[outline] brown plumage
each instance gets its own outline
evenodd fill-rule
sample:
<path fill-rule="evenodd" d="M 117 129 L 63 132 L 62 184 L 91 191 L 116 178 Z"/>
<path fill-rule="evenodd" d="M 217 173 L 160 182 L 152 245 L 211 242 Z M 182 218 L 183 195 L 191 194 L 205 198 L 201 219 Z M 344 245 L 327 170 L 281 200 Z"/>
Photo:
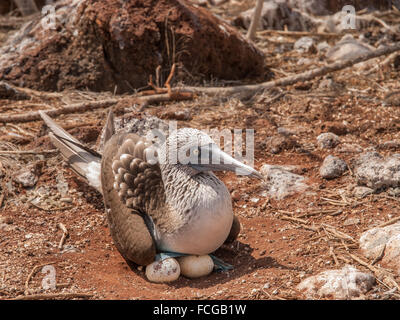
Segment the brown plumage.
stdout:
<path fill-rule="evenodd" d="M 102 168 L 101 177 L 102 190 L 107 217 L 111 235 L 118 250 L 125 259 L 132 261 L 140 265 L 147 265 L 154 261 L 156 253 L 156 246 L 151 234 L 145 222 L 145 218 L 141 212 L 125 205 L 125 201 L 119 195 L 119 190 L 114 188 L 115 180 L 115 175 L 112 167 L 119 149 L 124 140 L 129 134 L 117 134 L 112 136 L 105 145 L 101 164 Z"/>

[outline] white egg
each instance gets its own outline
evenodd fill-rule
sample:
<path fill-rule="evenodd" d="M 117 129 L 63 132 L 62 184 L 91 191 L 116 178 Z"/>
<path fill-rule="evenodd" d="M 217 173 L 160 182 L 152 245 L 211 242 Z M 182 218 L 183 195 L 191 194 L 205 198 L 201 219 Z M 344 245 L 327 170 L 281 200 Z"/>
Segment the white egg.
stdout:
<path fill-rule="evenodd" d="M 180 266 L 181 274 L 189 278 L 196 278 L 200 277 L 205 276 L 211 273 L 214 267 L 213 259 L 208 255 L 199 256 L 193 255 L 189 255 L 191 256 L 186 256 L 178 258 Z"/>
<path fill-rule="evenodd" d="M 178 279 L 180 274 L 180 266 L 176 259 L 172 258 L 170 258 L 160 261 L 156 261 L 146 266 L 146 276 L 149 281 L 159 283 L 163 283 L 170 282 L 174 281 Z"/>

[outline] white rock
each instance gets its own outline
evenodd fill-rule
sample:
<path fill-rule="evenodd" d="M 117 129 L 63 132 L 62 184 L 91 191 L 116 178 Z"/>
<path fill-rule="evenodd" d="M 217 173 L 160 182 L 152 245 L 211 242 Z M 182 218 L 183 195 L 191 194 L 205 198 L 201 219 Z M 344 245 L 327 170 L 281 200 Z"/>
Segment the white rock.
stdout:
<path fill-rule="evenodd" d="M 361 155 L 355 162 L 354 174 L 355 174 L 358 184 L 366 186 L 375 189 L 375 190 L 384 187 L 396 187 L 400 185 L 400 154 L 394 154 L 385 158 L 375 151 L 367 152 Z"/>
<path fill-rule="evenodd" d="M 393 197 L 399 197 L 400 195 L 400 187 L 396 187 L 398 188 L 391 188 L 388 190 L 388 194 Z"/>
<path fill-rule="evenodd" d="M 330 46 L 326 41 L 322 42 L 321 42 L 317 44 L 317 48 L 318 52 L 324 52 L 328 50 L 329 50 Z"/>
<path fill-rule="evenodd" d="M 297 40 L 294 45 L 294 49 L 300 53 L 309 52 L 314 46 L 314 42 L 313 38 L 305 36 Z"/>
<path fill-rule="evenodd" d="M 146 271 L 145 271 L 147 279 L 152 282 L 161 283 L 171 282 L 177 280 L 180 274 L 180 266 L 176 259 L 172 258 L 168 258 L 161 261 L 156 261 L 146 266 Z"/>
<path fill-rule="evenodd" d="M 382 252 L 386 245 L 386 248 L 384 254 L 385 257 L 387 253 L 386 251 L 392 238 L 397 238 L 400 234 L 400 223 L 396 223 L 385 227 L 378 227 L 374 228 L 367 231 L 362 234 L 359 240 L 361 250 L 366 257 L 370 259 L 374 259 L 378 257 Z M 392 247 L 396 244 L 396 240 L 389 246 Z M 389 256 L 393 256 L 392 252 Z M 386 259 L 391 260 L 391 257 Z"/>
<path fill-rule="evenodd" d="M 181 273 L 184 276 L 190 278 L 196 278 L 208 275 L 213 271 L 214 265 L 212 258 L 208 255 L 199 256 L 193 255 L 188 256 L 180 257 L 178 259 L 180 265 Z"/>
<path fill-rule="evenodd" d="M 322 177 L 327 179 L 331 179 L 339 177 L 347 170 L 347 166 L 346 162 L 339 158 L 331 155 L 328 155 L 324 160 L 320 168 L 319 172 Z"/>
<path fill-rule="evenodd" d="M 340 141 L 339 137 L 336 134 L 329 132 L 328 133 L 324 133 L 320 134 L 317 138 L 317 141 L 319 148 L 325 149 L 332 148 L 336 147 L 340 142 Z"/>
<path fill-rule="evenodd" d="M 333 47 L 329 49 L 326 55 L 329 61 L 342 61 L 351 60 L 356 58 L 364 54 L 370 53 L 375 50 L 375 48 L 367 44 L 355 39 L 352 35 L 347 34 L 337 43 Z"/>
<path fill-rule="evenodd" d="M 34 170 L 33 166 L 29 166 L 23 169 L 22 169 L 16 173 L 14 180 L 16 182 L 22 184 L 23 187 L 31 187 L 35 186 L 38 180 L 38 178 L 34 171 Z"/>
<path fill-rule="evenodd" d="M 289 195 L 299 192 L 305 191 L 308 187 L 303 176 L 298 175 L 288 171 L 283 167 L 265 164 L 261 167 L 260 171 L 265 177 L 265 181 L 264 186 L 266 187 L 268 195 L 279 200 L 284 198 Z"/>
<path fill-rule="evenodd" d="M 357 298 L 371 289 L 375 282 L 374 276 L 368 273 L 364 273 L 351 266 L 347 265 L 339 270 L 331 270 L 322 272 L 317 275 L 307 278 L 300 283 L 297 287 L 297 289 L 304 292 L 307 298 L 312 299 L 324 298 L 345 299 Z"/>
<path fill-rule="evenodd" d="M 400 275 L 400 232 L 389 239 L 384 252 L 384 256 L 382 259 L 382 263 L 391 268 L 399 275 Z"/>

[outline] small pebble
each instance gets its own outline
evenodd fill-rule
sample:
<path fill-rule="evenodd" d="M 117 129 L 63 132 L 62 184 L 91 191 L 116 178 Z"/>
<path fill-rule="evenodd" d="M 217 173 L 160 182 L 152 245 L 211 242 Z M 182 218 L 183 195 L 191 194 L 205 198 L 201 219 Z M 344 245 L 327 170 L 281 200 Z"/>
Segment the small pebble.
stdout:
<path fill-rule="evenodd" d="M 317 141 L 319 148 L 324 149 L 330 149 L 336 147 L 339 143 L 340 145 L 340 140 L 338 136 L 336 134 L 329 132 L 328 133 L 324 133 L 320 134 L 317 138 Z"/>
<path fill-rule="evenodd" d="M 339 177 L 347 170 L 347 166 L 346 162 L 339 158 L 331 155 L 328 155 L 324 160 L 320 168 L 319 172 L 322 177 L 326 179 L 331 179 Z"/>

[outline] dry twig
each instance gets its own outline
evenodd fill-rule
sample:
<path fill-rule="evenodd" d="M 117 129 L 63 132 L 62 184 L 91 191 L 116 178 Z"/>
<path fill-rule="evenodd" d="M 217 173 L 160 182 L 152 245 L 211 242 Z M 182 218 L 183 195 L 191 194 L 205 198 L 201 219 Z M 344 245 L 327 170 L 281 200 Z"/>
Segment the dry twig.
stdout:
<path fill-rule="evenodd" d="M 339 214 L 343 212 L 343 210 L 339 209 L 340 210 L 334 209 L 328 209 L 326 210 L 321 210 L 313 211 L 296 216 L 296 218 L 300 218 L 314 216 L 320 214 L 338 215 Z"/>
<path fill-rule="evenodd" d="M 356 243 L 355 239 L 352 237 L 343 232 L 336 230 L 334 227 L 324 223 L 321 225 L 324 226 L 328 232 L 332 234 L 338 238 L 345 240 L 348 240 L 354 242 L 352 243 Z"/>
<path fill-rule="evenodd" d="M 81 103 L 73 104 L 55 109 L 48 110 L 44 110 L 47 115 L 54 117 L 63 114 L 75 113 L 80 112 L 84 112 L 90 110 L 101 108 L 105 108 L 118 103 L 121 99 L 108 99 L 106 100 L 85 102 Z M 41 120 L 41 118 L 38 111 L 14 115 L 6 115 L 0 116 L 0 123 L 30 122 L 31 121 Z"/>
<path fill-rule="evenodd" d="M 21 295 L 16 297 L 10 300 L 46 300 L 61 299 L 65 298 L 69 299 L 78 298 L 90 298 L 94 296 L 93 294 L 81 293 L 53 293 L 49 294 L 43 294 L 25 295 Z"/>
<path fill-rule="evenodd" d="M 306 220 L 297 218 L 295 217 L 291 217 L 284 215 L 279 215 L 278 217 L 283 220 L 286 220 L 295 222 L 303 224 L 307 224 L 308 222 Z"/>
<path fill-rule="evenodd" d="M 247 37 L 248 39 L 252 40 L 254 37 L 259 24 L 263 6 L 264 0 L 257 0 L 253 16 L 248 30 Z"/>
<path fill-rule="evenodd" d="M 55 149 L 53 150 L 47 150 L 37 151 L 31 150 L 33 151 L 23 150 L 14 150 L 10 151 L 8 150 L 4 151 L 0 150 L 0 155 L 27 155 L 46 154 L 51 154 L 56 153 L 59 151 Z"/>
<path fill-rule="evenodd" d="M 330 248 L 330 254 L 334 260 L 336 266 L 340 265 L 339 264 L 338 260 L 334 252 L 334 250 L 332 246 Z"/>
<path fill-rule="evenodd" d="M 186 92 L 177 92 L 171 91 L 171 93 L 153 95 L 145 96 L 138 98 L 139 103 L 140 107 L 139 111 L 141 111 L 146 107 L 151 104 L 163 102 L 176 101 L 191 100 L 195 97 L 192 93 Z"/>
<path fill-rule="evenodd" d="M 2 193 L 0 196 L 0 207 L 1 209 L 4 200 L 5 194 L 6 193 Z"/>
<path fill-rule="evenodd" d="M 61 250 L 65 242 L 65 241 L 69 234 L 68 231 L 63 223 L 58 223 L 57 226 L 61 231 L 62 229 L 63 234 L 61 238 L 59 243 L 58 248 L 59 249 Z"/>
<path fill-rule="evenodd" d="M 380 228 L 390 225 L 398 221 L 400 221 L 400 217 L 396 217 L 394 218 L 393 218 L 384 223 L 383 223 L 377 226 Z"/>
<path fill-rule="evenodd" d="M 315 36 L 323 38 L 337 38 L 342 36 L 342 34 L 336 33 L 331 33 L 319 32 L 313 33 L 315 32 L 300 31 L 296 31 L 270 30 L 263 30 L 258 33 L 262 35 L 267 34 L 275 34 L 285 36 L 298 37 L 302 37 L 306 36 L 315 37 Z"/>

